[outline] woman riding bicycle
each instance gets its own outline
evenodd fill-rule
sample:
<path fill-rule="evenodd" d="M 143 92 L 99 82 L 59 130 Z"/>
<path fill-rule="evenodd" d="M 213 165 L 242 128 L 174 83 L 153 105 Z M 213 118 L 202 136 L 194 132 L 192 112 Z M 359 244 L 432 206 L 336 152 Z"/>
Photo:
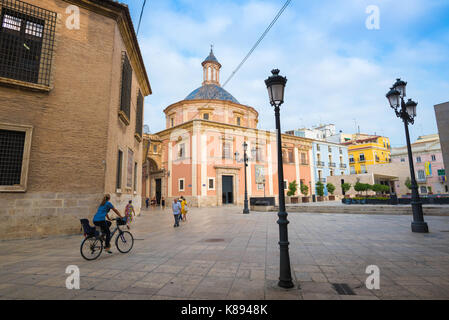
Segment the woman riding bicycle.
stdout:
<path fill-rule="evenodd" d="M 110 245 L 111 235 L 110 230 L 111 222 L 105 220 L 111 220 L 108 215 L 111 208 L 120 218 L 123 218 L 119 211 L 109 202 L 110 198 L 110 194 L 106 194 L 103 199 L 93 219 L 94 225 L 101 227 L 102 232 L 106 235 L 105 244 L 105 251 L 109 253 L 113 253 L 110 250 Z"/>

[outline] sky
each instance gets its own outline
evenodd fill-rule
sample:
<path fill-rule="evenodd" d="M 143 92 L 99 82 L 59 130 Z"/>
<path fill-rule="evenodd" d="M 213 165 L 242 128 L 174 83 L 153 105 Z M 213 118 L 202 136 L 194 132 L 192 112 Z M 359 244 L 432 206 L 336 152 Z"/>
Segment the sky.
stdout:
<path fill-rule="evenodd" d="M 360 132 L 388 136 L 393 147 L 405 145 L 405 135 L 402 121 L 396 117 L 385 96 L 396 79 L 400 78 L 408 82 L 407 91 L 408 97 L 418 102 L 416 122 L 410 129 L 412 141 L 421 135 L 438 133 L 433 105 L 449 101 L 449 0 L 335 0 L 307 1 L 293 0 L 282 15 L 250 57 L 225 87 L 240 103 L 254 107 L 259 113 L 258 129 L 271 130 L 275 128 L 274 111 L 270 106 L 264 81 L 275 67 L 280 69 L 280 74 L 287 77 L 284 103 L 281 107 L 281 121 L 282 131 L 321 124 L 334 123 L 338 132 L 355 133 L 360 126 Z M 201 85 L 203 73 L 201 63 L 209 53 L 212 43 L 215 55 L 222 66 L 220 77 L 222 83 L 230 76 L 284 4 L 284 0 L 249 1 L 243 0 L 147 0 L 138 37 L 153 93 L 145 99 L 144 124 L 148 125 L 152 134 L 165 129 L 164 109 L 169 105 L 184 99 L 188 94 Z M 136 30 L 143 0 L 120 0 L 128 5 Z M 367 29 L 366 22 L 373 12 L 366 9 L 374 4 L 379 10 L 379 29 Z"/>

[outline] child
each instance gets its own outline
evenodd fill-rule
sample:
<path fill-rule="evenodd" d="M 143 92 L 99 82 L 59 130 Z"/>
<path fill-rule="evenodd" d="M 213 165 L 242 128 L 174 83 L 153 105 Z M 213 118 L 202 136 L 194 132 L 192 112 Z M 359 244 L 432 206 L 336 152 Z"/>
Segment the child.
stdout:
<path fill-rule="evenodd" d="M 188 208 L 187 207 L 187 203 L 186 199 L 182 196 L 181 197 L 182 201 L 181 202 L 181 206 L 182 220 L 185 221 L 186 221 L 186 216 Z"/>
<path fill-rule="evenodd" d="M 125 216 L 127 219 L 127 228 L 130 229 L 130 224 L 132 221 L 133 214 L 136 215 L 134 209 L 133 205 L 132 204 L 132 200 L 129 200 L 129 203 L 126 205 L 125 210 Z"/>

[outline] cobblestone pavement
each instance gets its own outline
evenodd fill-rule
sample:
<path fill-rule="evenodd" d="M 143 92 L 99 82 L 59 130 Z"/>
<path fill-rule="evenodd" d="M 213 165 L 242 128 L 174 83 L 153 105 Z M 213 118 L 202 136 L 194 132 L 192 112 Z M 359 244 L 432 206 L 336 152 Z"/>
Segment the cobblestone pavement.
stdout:
<path fill-rule="evenodd" d="M 276 213 L 254 213 L 243 215 L 239 207 L 193 208 L 179 228 L 173 228 L 173 218 L 169 211 L 154 210 L 144 211 L 137 217 L 131 230 L 136 238 L 135 245 L 129 254 L 120 254 L 113 246 L 113 255 L 104 253 L 95 261 L 85 261 L 80 255 L 79 249 L 82 236 L 51 237 L 37 240 L 0 241 L 0 299 L 286 299 L 449 299 L 449 217 L 426 217 L 431 234 L 413 234 L 410 229 L 410 216 L 293 213 L 289 215 L 290 256 L 295 289 L 281 290 L 276 285 L 279 274 L 278 226 Z M 65 270 L 68 265 L 78 265 L 81 275 L 80 290 L 65 289 Z M 380 290 L 369 290 L 364 286 L 367 275 L 364 271 L 368 265 L 377 265 L 380 269 Z M 338 295 L 331 283 L 347 283 L 357 295 Z"/>

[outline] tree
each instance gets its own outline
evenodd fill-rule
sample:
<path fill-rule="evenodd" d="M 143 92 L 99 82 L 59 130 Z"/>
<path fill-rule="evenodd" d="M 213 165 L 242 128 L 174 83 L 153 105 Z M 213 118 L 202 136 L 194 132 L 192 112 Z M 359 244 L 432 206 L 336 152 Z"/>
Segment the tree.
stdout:
<path fill-rule="evenodd" d="M 290 182 L 288 188 L 287 196 L 294 196 L 296 194 L 297 188 L 297 183 L 295 179 L 294 181 Z"/>
<path fill-rule="evenodd" d="M 348 192 L 351 188 L 353 186 L 349 183 L 344 183 L 341 185 L 343 192 L 344 190 L 344 193 Z"/>
<path fill-rule="evenodd" d="M 407 178 L 404 184 L 405 184 L 405 185 L 410 191 L 412 188 L 412 186 L 410 177 L 407 177 Z"/>
<path fill-rule="evenodd" d="M 309 191 L 309 189 L 307 185 L 305 184 L 301 184 L 300 188 L 301 192 L 304 196 L 307 196 Z"/>
<path fill-rule="evenodd" d="M 391 191 L 389 186 L 387 185 L 382 185 L 382 193 L 388 193 L 389 195 L 390 191 Z"/>
<path fill-rule="evenodd" d="M 372 190 L 375 192 L 377 193 L 375 194 L 382 193 L 384 189 L 383 190 L 383 185 L 379 184 L 375 184 L 372 186 Z"/>
<path fill-rule="evenodd" d="M 356 182 L 355 186 L 354 184 L 354 190 L 358 192 L 362 192 L 365 191 L 365 185 L 359 182 Z"/>
<path fill-rule="evenodd" d="M 316 184 L 316 189 L 318 196 L 323 197 L 324 195 L 324 184 L 320 181 L 319 180 Z"/>
<path fill-rule="evenodd" d="M 328 184 L 326 186 L 328 191 L 332 196 L 336 188 L 332 183 L 326 183 Z"/>

